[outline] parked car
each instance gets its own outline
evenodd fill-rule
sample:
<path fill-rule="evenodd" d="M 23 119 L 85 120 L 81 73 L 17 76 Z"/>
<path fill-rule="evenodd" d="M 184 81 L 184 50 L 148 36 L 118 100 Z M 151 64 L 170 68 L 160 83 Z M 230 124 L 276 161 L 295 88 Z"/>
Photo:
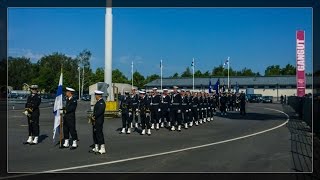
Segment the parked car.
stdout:
<path fill-rule="evenodd" d="M 262 98 L 262 102 L 265 103 L 273 103 L 273 96 L 263 96 Z"/>
<path fill-rule="evenodd" d="M 91 96 L 89 94 L 85 94 L 80 98 L 84 101 L 91 101 Z"/>
<path fill-rule="evenodd" d="M 251 95 L 247 95 L 248 99 L 248 102 L 253 103 L 258 103 L 262 102 L 262 95 L 260 94 L 249 94 Z"/>

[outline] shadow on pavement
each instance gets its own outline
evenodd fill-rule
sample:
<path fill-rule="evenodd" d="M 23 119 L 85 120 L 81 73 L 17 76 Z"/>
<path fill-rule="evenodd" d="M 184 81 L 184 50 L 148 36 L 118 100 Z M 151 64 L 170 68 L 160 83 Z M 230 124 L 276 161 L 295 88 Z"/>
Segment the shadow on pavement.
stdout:
<path fill-rule="evenodd" d="M 227 114 L 228 115 L 224 116 L 225 115 L 221 116 L 219 111 L 216 116 L 230 119 L 235 120 L 274 120 L 281 119 L 285 120 L 286 117 L 283 115 L 278 113 L 276 114 L 269 114 L 255 113 L 247 112 L 246 115 L 240 115 L 240 112 L 236 112 L 237 111 L 233 112 L 227 112 Z"/>
<path fill-rule="evenodd" d="M 48 137 L 46 134 L 42 134 L 44 135 L 40 135 L 38 141 L 40 143 Z"/>
<path fill-rule="evenodd" d="M 296 179 L 320 179 L 320 175 L 319 158 L 320 142 L 318 137 L 314 135 L 312 136 L 312 131 L 306 123 L 299 119 L 299 117 L 290 106 L 283 105 L 283 110 L 291 117 L 286 127 L 289 129 L 291 136 L 290 141 L 291 139 L 291 149 L 292 161 L 294 166 L 292 169 L 297 172 L 314 172 L 311 174 L 303 174 L 297 175 Z M 312 169 L 312 158 L 314 163 Z M 313 137 L 313 148 L 312 145 L 312 139 Z"/>

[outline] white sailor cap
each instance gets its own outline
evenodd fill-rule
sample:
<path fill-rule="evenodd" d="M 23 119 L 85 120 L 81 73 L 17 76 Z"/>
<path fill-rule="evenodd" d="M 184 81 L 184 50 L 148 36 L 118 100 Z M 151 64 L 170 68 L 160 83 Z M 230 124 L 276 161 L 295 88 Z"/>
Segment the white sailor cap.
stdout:
<path fill-rule="evenodd" d="M 134 86 L 132 89 L 133 90 L 137 90 Z"/>
<path fill-rule="evenodd" d="M 30 89 L 38 89 L 38 85 L 32 85 L 31 84 Z"/>
<path fill-rule="evenodd" d="M 157 90 L 157 88 L 153 88 L 152 90 Z"/>
<path fill-rule="evenodd" d="M 181 89 L 181 92 L 185 92 L 185 89 Z"/>
<path fill-rule="evenodd" d="M 164 93 L 166 91 L 167 93 L 168 89 L 163 89 Z"/>
<path fill-rule="evenodd" d="M 102 95 L 104 92 L 97 90 L 96 90 L 93 92 L 97 95 Z"/>
<path fill-rule="evenodd" d="M 176 86 L 173 86 L 174 89 L 178 89 L 180 87 Z"/>
<path fill-rule="evenodd" d="M 141 94 L 145 94 L 147 92 L 141 91 L 138 92 Z"/>
<path fill-rule="evenodd" d="M 76 91 L 72 88 L 68 87 L 66 87 L 66 90 L 71 92 L 75 92 Z"/>

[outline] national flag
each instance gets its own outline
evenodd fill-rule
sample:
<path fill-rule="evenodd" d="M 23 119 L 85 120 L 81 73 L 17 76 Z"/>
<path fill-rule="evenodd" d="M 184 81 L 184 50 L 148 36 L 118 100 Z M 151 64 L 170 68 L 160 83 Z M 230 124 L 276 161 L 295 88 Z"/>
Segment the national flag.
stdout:
<path fill-rule="evenodd" d="M 230 58 L 229 56 L 225 62 L 224 61 L 223 67 L 224 67 L 229 64 L 229 58 Z"/>
<path fill-rule="evenodd" d="M 217 94 L 219 94 L 219 91 L 220 79 L 218 79 L 214 86 L 214 90 L 215 89 Z"/>
<path fill-rule="evenodd" d="M 210 78 L 209 85 L 209 93 L 212 93 L 211 80 Z"/>
<path fill-rule="evenodd" d="M 53 140 L 54 140 L 57 133 L 60 133 L 60 109 L 64 108 L 63 107 L 62 94 L 62 84 L 63 76 L 62 71 L 61 73 L 57 90 L 56 95 L 54 106 L 53 112 L 54 114 L 54 121 L 53 136 Z"/>
<path fill-rule="evenodd" d="M 236 87 L 235 85 L 236 93 L 239 93 L 239 86 L 237 82 L 236 83 Z"/>

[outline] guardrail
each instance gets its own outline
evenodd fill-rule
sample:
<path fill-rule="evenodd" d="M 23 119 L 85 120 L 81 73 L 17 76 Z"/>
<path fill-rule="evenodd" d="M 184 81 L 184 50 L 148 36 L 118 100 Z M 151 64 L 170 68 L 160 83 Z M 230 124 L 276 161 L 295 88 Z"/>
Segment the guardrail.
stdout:
<path fill-rule="evenodd" d="M 312 102 L 312 98 L 310 97 L 305 97 L 289 96 L 288 99 L 287 104 L 292 107 L 295 112 L 298 113 L 300 119 L 307 123 L 307 125 L 311 128 L 313 128 L 314 133 L 320 133 L 320 122 L 319 116 L 318 118 L 320 112 L 319 111 L 320 104 L 319 101 L 316 101 Z M 312 103 L 313 105 L 313 114 L 315 115 L 313 118 L 314 120 L 312 125 Z"/>

